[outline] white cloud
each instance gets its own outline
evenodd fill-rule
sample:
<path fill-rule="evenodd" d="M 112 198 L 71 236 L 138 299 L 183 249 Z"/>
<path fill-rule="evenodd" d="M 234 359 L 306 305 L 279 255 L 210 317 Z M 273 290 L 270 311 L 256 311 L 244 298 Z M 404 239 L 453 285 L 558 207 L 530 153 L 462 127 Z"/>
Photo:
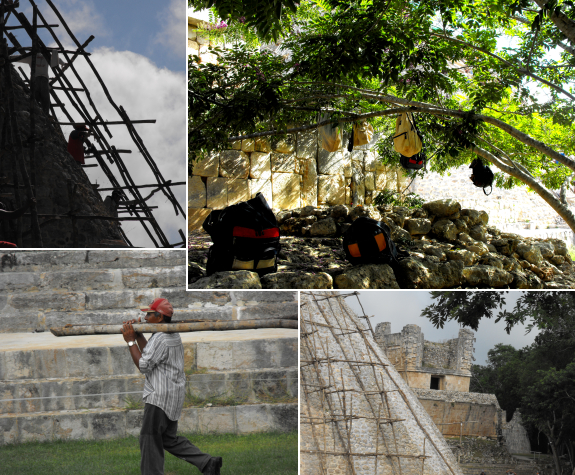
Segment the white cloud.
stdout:
<path fill-rule="evenodd" d="M 153 41 L 153 45 L 159 45 L 163 47 L 167 53 L 175 57 L 184 58 L 186 45 L 186 5 L 180 0 L 171 0 L 170 5 L 158 15 L 163 29 L 155 35 Z"/>
<path fill-rule="evenodd" d="M 156 124 L 141 124 L 135 126 L 145 145 L 166 180 L 186 181 L 186 113 L 185 74 L 159 68 L 146 57 L 127 51 L 117 51 L 107 48 L 100 48 L 93 51 L 90 58 L 103 80 L 116 104 L 123 106 L 131 119 L 156 119 Z M 123 125 L 111 125 L 110 130 L 114 138 L 106 137 L 109 143 L 119 149 L 132 149 L 132 154 L 122 154 L 123 162 L 137 185 L 157 183 L 153 174 Z M 162 193 L 158 192 L 147 202 L 151 206 L 160 206 L 153 213 L 171 244 L 181 241 L 177 229 L 182 229 L 186 234 L 185 219 L 181 215 L 176 216 L 172 205 Z M 105 121 L 117 121 L 121 119 L 107 99 L 96 78 L 86 62 L 79 58 L 74 64 L 90 92 L 93 101 Z M 134 246 L 154 247 L 140 223 L 125 221 L 122 226 Z M 101 169 L 98 167 L 85 169 L 92 183 L 99 183 L 102 189 L 110 184 Z M 186 209 L 186 186 L 177 186 L 172 189 L 182 208 Z M 80 116 L 67 102 L 62 92 L 57 91 L 74 119 L 80 121 Z M 108 163 L 119 182 L 123 183 L 116 166 Z M 66 138 L 73 129 L 69 126 L 64 126 L 63 131 Z M 83 93 L 79 93 L 85 105 L 90 106 Z M 68 122 L 60 112 L 59 117 L 64 122 Z M 69 70 L 67 78 L 74 77 Z M 80 86 L 74 78 L 74 87 Z M 94 158 L 87 163 L 96 163 Z"/>

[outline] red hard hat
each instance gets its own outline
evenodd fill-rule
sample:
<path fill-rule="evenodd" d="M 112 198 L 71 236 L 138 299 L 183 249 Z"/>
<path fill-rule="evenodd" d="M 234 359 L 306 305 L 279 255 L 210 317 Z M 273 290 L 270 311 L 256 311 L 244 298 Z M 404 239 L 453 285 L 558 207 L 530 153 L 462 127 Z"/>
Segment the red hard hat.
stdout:
<path fill-rule="evenodd" d="M 151 312 L 153 311 L 158 312 L 163 315 L 168 317 L 172 317 L 173 313 L 173 307 L 166 298 L 156 298 L 149 306 L 141 307 L 139 308 L 144 312 Z"/>

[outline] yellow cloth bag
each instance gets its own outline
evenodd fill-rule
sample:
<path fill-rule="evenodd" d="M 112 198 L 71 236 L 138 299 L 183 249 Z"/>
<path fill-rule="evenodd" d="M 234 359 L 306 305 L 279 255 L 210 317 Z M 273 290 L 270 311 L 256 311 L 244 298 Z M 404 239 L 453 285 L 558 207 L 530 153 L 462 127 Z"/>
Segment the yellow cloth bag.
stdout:
<path fill-rule="evenodd" d="M 334 152 L 342 148 L 342 133 L 341 128 L 333 124 L 329 124 L 325 126 L 319 127 L 318 132 L 321 139 L 322 148 L 329 152 Z M 326 114 L 321 117 L 320 122 L 331 119 L 329 114 Z"/>
<path fill-rule="evenodd" d="M 403 113 L 397 117 L 396 124 L 396 128 L 393 140 L 394 142 L 394 147 L 397 152 L 406 157 L 411 157 L 419 153 L 422 149 L 422 142 L 415 128 L 414 121 L 411 113 Z"/>
<path fill-rule="evenodd" d="M 359 146 L 368 144 L 372 140 L 374 132 L 372 125 L 365 121 L 353 124 L 353 146 Z"/>

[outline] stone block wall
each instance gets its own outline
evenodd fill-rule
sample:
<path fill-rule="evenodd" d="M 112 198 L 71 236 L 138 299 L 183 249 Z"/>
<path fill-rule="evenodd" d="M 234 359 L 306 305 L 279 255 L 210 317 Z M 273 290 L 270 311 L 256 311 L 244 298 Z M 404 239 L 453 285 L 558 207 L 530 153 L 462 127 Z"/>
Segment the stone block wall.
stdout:
<path fill-rule="evenodd" d="M 522 423 L 521 415 L 519 411 L 515 411 L 510 422 L 505 424 L 502 431 L 508 451 L 515 454 L 528 454 L 531 448 L 529 438 L 526 430 Z"/>
<path fill-rule="evenodd" d="M 457 338 L 441 343 L 426 341 L 420 327 L 416 325 L 406 325 L 400 333 L 392 334 L 389 321 L 377 325 L 375 330 L 376 340 L 387 356 L 402 376 L 406 378 L 411 387 L 429 388 L 429 384 L 431 375 L 444 375 L 442 389 L 456 389 L 468 392 L 469 384 L 470 368 L 473 361 L 473 331 L 461 329 Z"/>

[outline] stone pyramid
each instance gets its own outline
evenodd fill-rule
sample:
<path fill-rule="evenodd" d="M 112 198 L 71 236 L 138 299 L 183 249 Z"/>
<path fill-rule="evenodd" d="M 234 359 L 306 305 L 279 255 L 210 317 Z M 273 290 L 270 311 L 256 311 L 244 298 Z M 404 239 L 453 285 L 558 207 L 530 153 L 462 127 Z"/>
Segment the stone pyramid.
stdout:
<path fill-rule="evenodd" d="M 416 475 L 440 474 L 461 475 L 462 471 L 443 437 L 423 407 L 375 341 L 369 320 L 357 316 L 345 302 L 345 297 L 356 295 L 321 292 L 301 292 L 300 331 L 300 471 L 305 474 L 372 475 L 383 474 Z"/>

